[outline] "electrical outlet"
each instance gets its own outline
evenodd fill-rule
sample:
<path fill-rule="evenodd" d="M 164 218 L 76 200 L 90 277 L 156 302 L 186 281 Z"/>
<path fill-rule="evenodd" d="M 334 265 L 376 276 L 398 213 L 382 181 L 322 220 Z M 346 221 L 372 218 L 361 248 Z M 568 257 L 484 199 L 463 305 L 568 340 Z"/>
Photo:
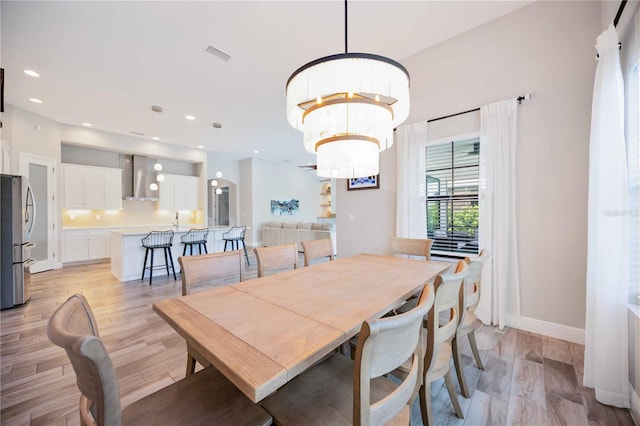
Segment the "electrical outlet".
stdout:
<path fill-rule="evenodd" d="M 69 217 L 70 221 L 75 221 L 75 217 L 76 218 L 74 214 L 70 214 Z"/>
<path fill-rule="evenodd" d="M 96 214 L 95 219 L 99 221 L 101 220 L 101 216 L 100 214 Z"/>

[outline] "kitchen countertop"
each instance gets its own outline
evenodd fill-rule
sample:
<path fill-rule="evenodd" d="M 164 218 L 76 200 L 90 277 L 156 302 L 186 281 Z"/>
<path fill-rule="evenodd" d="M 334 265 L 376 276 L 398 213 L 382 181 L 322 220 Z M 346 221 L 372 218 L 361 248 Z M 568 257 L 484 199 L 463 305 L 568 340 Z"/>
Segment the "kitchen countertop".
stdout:
<path fill-rule="evenodd" d="M 180 226 L 176 231 L 175 227 L 165 226 L 159 226 L 155 227 L 147 226 L 145 227 L 117 228 L 110 231 L 124 236 L 134 236 L 145 235 L 152 231 L 158 231 L 173 230 L 175 234 L 182 234 L 188 232 L 192 228 L 196 228 L 199 226 Z M 212 232 L 221 231 L 225 231 L 230 230 L 231 226 L 222 227 L 218 226 L 216 227 L 207 227 Z"/>

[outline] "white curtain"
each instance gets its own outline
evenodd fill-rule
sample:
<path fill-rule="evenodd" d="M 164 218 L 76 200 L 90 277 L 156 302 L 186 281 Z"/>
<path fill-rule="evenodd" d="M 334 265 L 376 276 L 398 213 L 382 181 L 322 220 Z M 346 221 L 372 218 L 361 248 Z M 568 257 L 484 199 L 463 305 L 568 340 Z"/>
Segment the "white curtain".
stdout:
<path fill-rule="evenodd" d="M 588 239 L 585 338 L 584 386 L 595 388 L 596 399 L 605 404 L 629 408 L 628 375 L 628 331 L 627 314 L 628 292 L 627 270 L 628 252 L 627 232 L 628 210 L 628 188 L 624 134 L 624 108 L 623 81 L 620 63 L 618 39 L 614 26 L 610 25 L 597 39 L 596 46 L 599 56 L 594 85 L 590 148 L 588 206 Z"/>
<path fill-rule="evenodd" d="M 479 247 L 488 250 L 490 257 L 483 268 L 481 297 L 475 314 L 483 323 L 497 325 L 502 329 L 507 324 L 516 326 L 515 320 L 520 317 L 520 289 L 518 271 L 515 197 L 516 181 L 515 156 L 516 148 L 517 100 L 513 99 L 493 103 L 481 107 L 479 214 Z"/>
<path fill-rule="evenodd" d="M 426 238 L 426 204 L 425 200 L 426 194 L 424 171 L 425 157 L 424 149 L 427 139 L 427 121 L 417 123 L 407 124 L 398 127 L 395 132 L 397 151 L 397 221 L 396 236 L 408 238 Z"/>

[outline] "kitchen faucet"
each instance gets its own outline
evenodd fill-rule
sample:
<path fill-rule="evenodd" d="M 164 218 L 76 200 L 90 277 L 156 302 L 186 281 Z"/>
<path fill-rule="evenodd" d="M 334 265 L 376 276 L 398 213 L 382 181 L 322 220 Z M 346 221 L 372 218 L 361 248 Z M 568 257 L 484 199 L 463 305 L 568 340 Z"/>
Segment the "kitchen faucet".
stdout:
<path fill-rule="evenodd" d="M 176 211 L 175 218 L 175 226 L 177 232 L 179 229 L 179 213 L 180 212 Z"/>

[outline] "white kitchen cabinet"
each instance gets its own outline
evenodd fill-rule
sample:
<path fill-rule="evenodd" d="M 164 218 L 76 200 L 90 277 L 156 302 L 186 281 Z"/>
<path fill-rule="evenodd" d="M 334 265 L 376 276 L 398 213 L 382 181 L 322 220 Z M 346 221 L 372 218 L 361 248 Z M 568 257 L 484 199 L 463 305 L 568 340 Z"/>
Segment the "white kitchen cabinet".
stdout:
<path fill-rule="evenodd" d="M 109 168 L 69 164 L 63 164 L 63 190 L 64 196 L 63 207 L 67 209 L 89 209 L 112 210 L 122 208 L 122 169 Z"/>
<path fill-rule="evenodd" d="M 104 259 L 110 257 L 110 231 L 102 230 L 66 230 L 64 233 L 64 251 L 63 262 L 72 262 Z"/>
<path fill-rule="evenodd" d="M 159 183 L 159 209 L 172 211 L 183 210 L 195 210 L 199 208 L 199 178 L 192 176 L 163 174 L 165 178 L 164 182 Z"/>

